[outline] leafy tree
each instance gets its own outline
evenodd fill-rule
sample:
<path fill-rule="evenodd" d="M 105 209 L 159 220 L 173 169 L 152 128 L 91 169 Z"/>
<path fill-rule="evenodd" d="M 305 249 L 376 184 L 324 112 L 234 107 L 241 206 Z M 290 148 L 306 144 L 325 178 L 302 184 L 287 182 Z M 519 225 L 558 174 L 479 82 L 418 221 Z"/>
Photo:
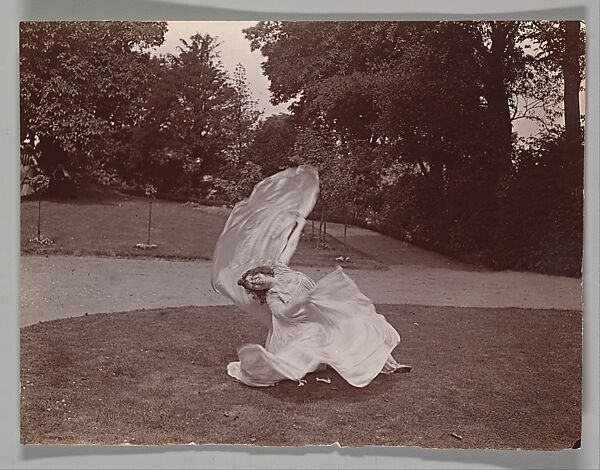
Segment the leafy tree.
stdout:
<path fill-rule="evenodd" d="M 320 214 L 321 220 L 317 245 L 319 245 L 321 232 L 326 233 L 327 214 L 330 210 L 343 215 L 345 225 L 347 223 L 347 213 L 365 201 L 365 197 L 368 193 L 367 188 L 368 183 L 362 166 L 363 160 L 360 146 L 356 145 L 352 146 L 345 144 L 334 134 L 309 128 L 303 128 L 298 132 L 293 155 L 290 160 L 290 164 L 311 164 L 319 169 L 320 189 L 319 199 L 316 209 Z"/>
<path fill-rule="evenodd" d="M 123 165 L 118 171 L 131 179 L 159 185 L 165 192 L 201 186 L 203 175 L 216 175 L 225 163 L 226 154 L 231 145 L 232 129 L 225 124 L 230 123 L 236 94 L 218 56 L 216 39 L 207 34 L 194 34 L 189 41 L 182 40 L 178 55 L 170 54 L 157 61 L 158 79 L 143 107 L 143 113 L 137 125 L 129 130 L 129 145 L 123 149 L 124 156 L 118 159 Z"/>
<path fill-rule="evenodd" d="M 151 78 L 148 73 L 150 58 L 147 50 L 162 43 L 167 23 L 155 22 L 110 22 L 22 22 L 20 26 L 21 130 L 21 141 L 37 145 L 48 141 L 48 147 L 61 150 L 41 152 L 39 164 L 44 165 L 44 160 L 54 160 L 53 165 L 61 164 L 65 169 L 76 175 L 88 172 L 92 167 L 99 167 L 110 152 L 125 127 L 135 124 L 139 116 L 138 107 L 143 100 Z"/>
<path fill-rule="evenodd" d="M 257 101 L 253 100 L 246 77 L 246 72 L 242 64 L 238 64 L 235 69 L 233 76 L 233 81 L 232 85 L 234 92 L 232 97 L 231 110 L 227 124 L 230 132 L 231 146 L 229 153 L 230 155 L 230 160 L 236 163 L 242 162 L 252 139 L 253 133 L 260 117 L 261 113 L 257 108 Z"/>
<path fill-rule="evenodd" d="M 340 167 L 339 162 L 332 162 L 331 168 L 338 166 L 339 173 L 357 178 L 361 174 L 370 184 L 370 190 L 364 190 L 363 203 L 367 207 L 377 200 L 382 182 L 372 177 L 378 174 L 382 179 L 386 168 L 401 168 L 397 163 L 404 161 L 414 162 L 425 176 L 434 175 L 438 183 L 429 186 L 441 194 L 443 165 L 468 153 L 460 144 L 472 142 L 472 130 L 481 129 L 480 90 L 473 83 L 474 66 L 467 67 L 470 56 L 455 57 L 462 49 L 448 46 L 456 43 L 447 24 L 426 23 L 367 22 L 289 23 L 260 23 L 245 32 L 255 48 L 260 48 L 267 59 L 263 66 L 270 79 L 275 102 L 296 99 L 293 112 L 301 124 L 315 128 L 318 134 L 335 136 L 348 155 L 360 154 L 360 170 Z M 459 66 L 452 69 L 452 60 Z M 341 166 L 350 164 L 342 159 Z"/>
<path fill-rule="evenodd" d="M 448 149 L 459 155 L 471 153 L 475 145 L 465 149 L 461 145 L 469 145 L 469 139 L 462 138 L 466 133 L 485 129 L 489 131 L 474 139 L 485 148 L 479 152 L 485 165 L 506 166 L 510 161 L 512 136 L 508 88 L 514 77 L 507 71 L 515 71 L 522 55 L 515 45 L 516 27 L 514 23 L 400 22 L 340 22 L 306 23 L 265 22 L 245 31 L 254 49 L 259 48 L 266 57 L 263 67 L 270 79 L 274 103 L 297 99 L 293 112 L 306 123 L 336 130 L 345 139 L 360 139 L 373 145 L 384 142 L 396 150 L 398 156 L 413 158 L 420 166 L 424 174 L 443 169 Z"/>
<path fill-rule="evenodd" d="M 513 123 L 517 118 L 535 118 L 538 106 L 544 105 L 542 120 L 552 123 L 552 104 L 543 97 L 557 96 L 557 82 L 549 78 L 550 65 L 542 66 L 538 53 L 547 44 L 552 53 L 564 58 L 555 42 L 532 41 L 528 34 L 529 22 L 484 21 L 478 22 L 262 22 L 244 32 L 253 49 L 260 49 L 265 58 L 263 68 L 270 80 L 274 104 L 292 100 L 291 110 L 301 135 L 298 153 L 321 145 L 319 165 L 335 169 L 339 174 L 366 181 L 362 204 L 365 211 L 374 209 L 384 218 L 380 226 L 391 232 L 454 254 L 470 252 L 484 260 L 493 259 L 498 226 L 505 222 L 504 204 L 515 180 L 518 159 Z M 554 60 L 554 67 L 558 70 L 567 62 Z M 536 27 L 544 27 L 544 23 L 534 22 Z M 338 158 L 340 154 L 354 159 Z"/>
<path fill-rule="evenodd" d="M 248 149 L 247 158 L 255 164 L 262 168 L 262 173 L 266 176 L 273 174 L 291 165 L 292 160 L 297 137 L 297 130 L 292 116 L 287 114 L 278 114 L 267 117 L 259 123 L 253 135 L 253 139 Z"/>
<path fill-rule="evenodd" d="M 510 110 L 511 102 L 511 92 L 524 65 L 523 51 L 517 44 L 519 26 L 519 22 L 499 21 L 479 22 L 468 23 L 465 27 L 471 34 L 473 39 L 472 46 L 474 57 L 478 62 L 478 69 L 482 86 L 482 94 L 487 104 L 488 124 L 491 132 L 489 136 L 497 146 L 498 151 L 497 164 L 506 169 L 510 167 L 510 163 L 512 151 L 512 126 Z"/>
<path fill-rule="evenodd" d="M 585 30 L 579 21 L 547 21 L 543 22 L 529 22 L 526 26 L 526 37 L 533 45 L 531 54 L 536 87 L 529 92 L 542 103 L 550 122 L 545 126 L 547 134 L 559 119 L 564 118 L 565 138 L 565 152 L 560 158 L 568 171 L 570 184 L 581 184 L 583 165 L 583 137 L 579 99 L 582 81 L 585 77 Z"/>
<path fill-rule="evenodd" d="M 585 50 L 581 27 L 579 21 L 566 21 L 561 23 L 561 28 L 564 28 L 564 46 L 560 63 L 564 79 L 564 93 L 565 123 L 566 141 L 567 149 L 575 155 L 579 155 L 582 153 L 583 135 L 581 131 L 581 114 L 579 102 L 579 96 L 584 69 L 583 64 Z"/>
<path fill-rule="evenodd" d="M 227 177 L 220 177 L 210 178 L 211 184 L 211 189 L 209 193 L 209 197 L 213 197 L 219 199 L 225 199 L 232 203 L 238 202 L 249 196 L 254 186 L 263 179 L 263 174 L 260 166 L 250 161 L 236 164 L 234 168 L 236 174 L 228 173 Z"/>
<path fill-rule="evenodd" d="M 53 243 L 49 238 L 41 237 L 41 203 L 42 195 L 48 190 L 50 183 L 50 178 L 42 173 L 37 174 L 37 175 L 30 178 L 29 183 L 31 186 L 38 199 L 38 207 L 37 230 L 37 237 L 30 241 L 45 245 Z"/>
<path fill-rule="evenodd" d="M 496 267 L 518 269 L 535 269 L 550 273 L 577 276 L 581 274 L 581 260 L 583 240 L 583 194 L 580 180 L 579 187 L 566 184 L 565 178 L 564 157 L 567 144 L 564 130 L 560 125 L 551 130 L 530 138 L 517 146 L 515 153 L 516 161 L 516 171 L 510 182 L 509 190 L 504 198 L 501 215 L 502 224 L 498 227 Z"/>
<path fill-rule="evenodd" d="M 233 202 L 238 201 L 248 196 L 254 186 L 262 177 L 261 167 L 251 161 L 250 150 L 254 133 L 259 123 L 259 119 L 262 113 L 257 109 L 257 102 L 253 99 L 247 81 L 245 69 L 242 65 L 238 63 L 231 79 L 232 95 L 228 114 L 221 123 L 228 139 L 228 146 L 224 154 L 225 160 L 220 173 L 227 176 L 215 179 L 213 189 L 222 194 L 229 200 Z"/>

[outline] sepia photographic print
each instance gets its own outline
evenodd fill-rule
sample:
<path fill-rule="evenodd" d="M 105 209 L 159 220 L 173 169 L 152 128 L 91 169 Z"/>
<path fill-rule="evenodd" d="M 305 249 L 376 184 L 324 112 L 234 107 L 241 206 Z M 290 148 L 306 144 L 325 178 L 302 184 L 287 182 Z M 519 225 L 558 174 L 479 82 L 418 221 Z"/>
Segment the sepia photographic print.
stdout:
<path fill-rule="evenodd" d="M 243 444 L 255 446 L 331 445 L 555 451 L 580 447 L 582 412 L 582 276 L 586 26 L 583 21 L 233 21 L 211 22 L 31 21 L 19 23 L 21 252 L 20 367 L 20 440 L 22 444 L 85 445 Z"/>

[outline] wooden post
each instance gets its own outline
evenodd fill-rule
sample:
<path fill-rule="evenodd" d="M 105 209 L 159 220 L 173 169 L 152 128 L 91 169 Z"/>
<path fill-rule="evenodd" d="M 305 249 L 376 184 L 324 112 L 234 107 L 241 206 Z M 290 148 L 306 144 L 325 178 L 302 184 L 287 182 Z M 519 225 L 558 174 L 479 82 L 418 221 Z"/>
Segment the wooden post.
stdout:
<path fill-rule="evenodd" d="M 147 244 L 150 245 L 150 233 L 151 227 L 152 209 L 152 201 L 153 200 L 149 199 L 149 211 L 148 230 L 148 239 Z"/>
<path fill-rule="evenodd" d="M 41 232 L 40 228 L 41 222 L 41 197 L 39 197 L 38 200 L 38 217 L 37 236 L 38 240 L 41 240 Z"/>
<path fill-rule="evenodd" d="M 319 231 L 317 239 L 317 246 L 316 244 L 317 249 L 319 249 L 321 244 L 322 231 L 323 227 L 324 213 L 322 207 L 321 209 L 321 215 L 319 227 Z"/>
<path fill-rule="evenodd" d="M 347 225 L 348 219 L 347 208 L 345 204 L 344 206 L 344 239 L 343 237 L 344 243 L 344 256 L 347 257 Z"/>

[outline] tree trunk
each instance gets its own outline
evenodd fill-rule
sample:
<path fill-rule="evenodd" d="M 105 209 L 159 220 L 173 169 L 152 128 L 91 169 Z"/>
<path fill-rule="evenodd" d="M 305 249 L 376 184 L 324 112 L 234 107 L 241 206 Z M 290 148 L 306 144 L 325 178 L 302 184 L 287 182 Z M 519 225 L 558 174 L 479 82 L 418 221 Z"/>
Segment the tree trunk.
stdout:
<path fill-rule="evenodd" d="M 509 169 L 511 165 L 512 141 L 512 124 L 510 115 L 509 98 L 505 81 L 505 62 L 507 50 L 510 46 L 512 31 L 516 26 L 505 22 L 493 22 L 491 26 L 491 45 L 488 60 L 488 69 L 484 92 L 488 104 L 488 108 L 491 119 L 488 123 L 492 145 L 489 149 L 492 153 L 490 162 L 496 177 L 501 177 L 498 173 Z"/>
<path fill-rule="evenodd" d="M 514 37 L 518 25 L 510 22 L 493 21 L 489 24 L 491 29 L 490 36 L 491 43 L 485 55 L 485 65 L 482 71 L 483 93 L 487 103 L 487 111 L 488 117 L 485 129 L 487 140 L 479 160 L 473 170 L 479 172 L 481 176 L 477 182 L 476 197 L 481 216 L 486 220 L 481 220 L 481 226 L 492 228 L 496 223 L 499 186 L 503 176 L 512 171 L 512 128 L 506 79 L 506 60 L 514 45 Z"/>
<path fill-rule="evenodd" d="M 561 65 L 564 79 L 564 100 L 566 156 L 566 161 L 571 161 L 579 158 L 582 146 L 582 137 L 580 127 L 580 116 L 579 93 L 581 82 L 579 66 L 579 60 L 580 52 L 582 48 L 580 42 L 580 21 L 565 21 L 564 30 L 565 38 L 565 47 Z"/>
<path fill-rule="evenodd" d="M 430 169 L 429 176 L 430 188 L 433 193 L 433 203 L 439 206 L 442 203 L 444 194 L 444 171 L 443 158 L 438 158 L 430 162 Z"/>

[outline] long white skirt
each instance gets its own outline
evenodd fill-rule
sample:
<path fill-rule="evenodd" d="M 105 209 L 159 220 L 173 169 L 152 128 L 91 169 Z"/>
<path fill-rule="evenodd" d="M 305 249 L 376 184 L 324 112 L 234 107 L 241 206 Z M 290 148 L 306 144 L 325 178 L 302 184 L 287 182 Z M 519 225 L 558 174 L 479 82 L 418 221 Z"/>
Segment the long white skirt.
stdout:
<path fill-rule="evenodd" d="M 229 375 L 250 386 L 271 386 L 282 380 L 288 379 L 297 381 L 323 364 L 330 366 L 352 386 L 361 387 L 368 385 L 380 372 L 390 373 L 401 367 L 391 356 L 391 351 L 400 343 L 400 336 L 384 317 L 376 312 L 372 302 L 358 290 L 358 286 L 339 268 L 317 282 L 314 289 L 281 309 L 272 309 L 272 327 L 264 347 L 256 344 L 248 344 L 238 349 L 239 361 L 230 363 L 227 369 Z"/>

